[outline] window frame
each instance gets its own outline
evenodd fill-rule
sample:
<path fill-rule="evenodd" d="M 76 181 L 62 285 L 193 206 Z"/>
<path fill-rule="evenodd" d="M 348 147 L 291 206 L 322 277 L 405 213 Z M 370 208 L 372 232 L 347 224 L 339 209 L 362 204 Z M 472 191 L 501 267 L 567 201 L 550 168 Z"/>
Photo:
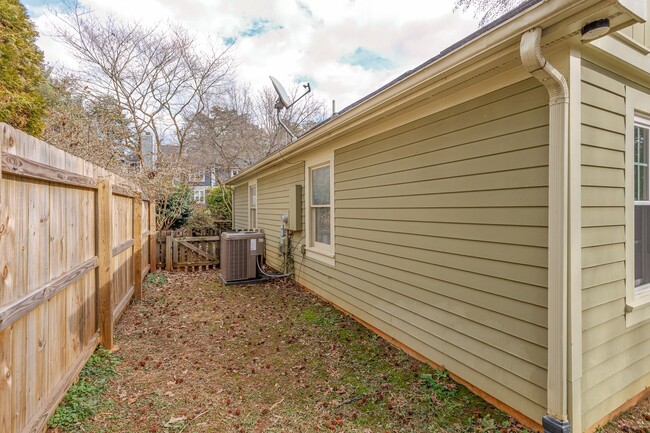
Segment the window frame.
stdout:
<path fill-rule="evenodd" d="M 252 229 L 257 228 L 258 224 L 258 202 L 257 204 L 258 196 L 257 179 L 248 183 L 248 226 Z M 253 204 L 253 196 L 252 191 L 254 187 L 255 193 L 255 201 Z M 254 211 L 255 215 L 255 222 L 253 225 L 252 217 Z"/>
<path fill-rule="evenodd" d="M 194 192 L 194 200 L 196 203 L 200 203 L 204 204 L 205 202 L 206 191 L 203 189 L 195 189 Z"/>
<path fill-rule="evenodd" d="M 625 178 L 626 250 L 626 279 L 625 318 L 627 327 L 635 326 L 650 321 L 650 284 L 635 287 L 635 204 L 640 203 L 647 203 L 647 201 L 635 201 L 635 186 L 636 178 L 635 174 L 634 137 L 635 127 L 640 124 L 645 125 L 650 123 L 650 95 L 626 86 L 626 118 L 625 151 Z M 650 178 L 647 185 L 650 187 Z"/>
<path fill-rule="evenodd" d="M 305 251 L 306 257 L 316 260 L 327 265 L 335 266 L 335 205 L 334 182 L 334 152 L 331 150 L 316 154 L 305 161 L 305 182 L 306 186 L 305 203 L 307 217 L 305 219 Z M 330 199 L 329 203 L 330 215 L 330 244 L 321 243 L 315 240 L 315 231 L 314 214 L 313 210 L 317 207 L 326 207 L 321 205 L 312 206 L 312 170 L 329 166 Z"/>

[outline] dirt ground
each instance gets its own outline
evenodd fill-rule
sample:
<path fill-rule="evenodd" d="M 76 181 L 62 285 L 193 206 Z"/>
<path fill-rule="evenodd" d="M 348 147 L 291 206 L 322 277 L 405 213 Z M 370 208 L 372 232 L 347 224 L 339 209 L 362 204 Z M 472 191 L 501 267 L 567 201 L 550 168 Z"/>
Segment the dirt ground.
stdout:
<path fill-rule="evenodd" d="M 650 433 L 650 397 L 637 404 L 637 405 L 603 427 L 597 430 L 597 433 L 615 433 L 619 432 L 634 433 Z"/>
<path fill-rule="evenodd" d="M 92 432 L 287 432 L 339 431 L 344 432 L 497 432 L 510 433 L 526 431 L 520 424 L 449 379 L 446 374 L 415 360 L 309 293 L 285 281 L 249 286 L 222 286 L 215 271 L 202 272 L 154 274 L 145 288 L 145 300 L 130 306 L 116 328 L 117 353 L 122 359 L 102 410 L 81 429 Z M 616 421 L 602 431 L 650 432 L 648 401 L 626 419 Z"/>

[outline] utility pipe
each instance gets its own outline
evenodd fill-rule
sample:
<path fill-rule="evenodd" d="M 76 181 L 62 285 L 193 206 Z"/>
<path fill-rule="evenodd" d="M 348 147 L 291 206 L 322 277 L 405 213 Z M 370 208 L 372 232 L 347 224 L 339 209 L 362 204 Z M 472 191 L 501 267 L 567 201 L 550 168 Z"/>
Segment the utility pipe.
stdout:
<path fill-rule="evenodd" d="M 567 82 L 560 72 L 547 61 L 542 54 L 540 45 L 542 29 L 538 27 L 525 32 L 522 36 L 520 46 L 520 54 L 523 66 L 546 88 L 549 94 L 549 189 L 548 210 L 549 214 L 548 229 L 548 343 L 547 390 L 547 414 L 542 421 L 545 433 L 567 433 L 572 430 L 568 418 L 568 396 L 567 375 L 568 353 L 568 260 L 569 256 L 568 233 L 568 184 L 569 102 Z"/>

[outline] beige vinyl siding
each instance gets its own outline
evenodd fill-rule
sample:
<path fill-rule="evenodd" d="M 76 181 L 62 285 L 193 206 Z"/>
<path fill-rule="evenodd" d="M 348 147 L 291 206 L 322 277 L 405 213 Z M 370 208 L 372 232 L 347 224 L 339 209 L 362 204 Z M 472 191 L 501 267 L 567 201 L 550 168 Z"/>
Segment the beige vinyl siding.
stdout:
<path fill-rule="evenodd" d="M 646 21 L 645 23 L 641 23 L 635 24 L 620 31 L 620 32 L 646 47 L 650 48 L 650 21 Z M 647 5 L 648 11 L 648 17 L 650 17 L 650 0 L 649 0 Z"/>
<path fill-rule="evenodd" d="M 626 328 L 624 311 L 626 290 L 625 255 L 625 99 L 626 89 L 621 79 L 615 75 L 585 61 L 582 70 L 582 239 L 583 366 L 582 393 L 583 426 L 587 428 L 607 415 L 650 384 L 650 324 Z"/>
<path fill-rule="evenodd" d="M 234 187 L 233 194 L 233 201 L 234 205 L 233 214 L 233 229 L 248 229 L 248 214 L 249 210 L 248 195 L 248 185 L 246 184 Z"/>
<path fill-rule="evenodd" d="M 258 178 L 257 182 L 258 196 L 258 227 L 264 230 L 266 241 L 266 259 L 268 264 L 276 270 L 281 271 L 283 260 L 279 252 L 281 216 L 289 213 L 289 187 L 293 185 L 304 185 L 304 163 L 291 165 L 274 173 Z M 302 232 L 295 232 L 292 237 L 292 242 L 299 242 L 303 236 Z"/>
<path fill-rule="evenodd" d="M 546 394 L 547 297 L 548 93 L 531 79 L 336 151 L 334 164 L 335 196 L 335 267 L 295 254 L 296 272 L 300 283 L 354 315 L 531 418 L 538 421 L 545 414 Z"/>

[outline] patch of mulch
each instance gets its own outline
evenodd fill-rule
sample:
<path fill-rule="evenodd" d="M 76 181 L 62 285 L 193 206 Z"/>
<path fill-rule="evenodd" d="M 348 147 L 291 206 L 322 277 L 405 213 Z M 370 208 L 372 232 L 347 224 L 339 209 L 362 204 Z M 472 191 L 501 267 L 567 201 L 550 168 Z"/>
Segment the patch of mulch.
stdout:
<path fill-rule="evenodd" d="M 325 432 L 329 431 L 369 433 L 400 432 L 476 432 L 513 433 L 527 431 L 520 424 L 453 381 L 446 374 L 412 358 L 308 292 L 285 280 L 258 285 L 222 286 L 215 270 L 195 273 L 154 273 L 150 281 L 168 280 L 163 285 L 146 284 L 143 301 L 130 306 L 116 327 L 116 339 L 122 359 L 101 411 L 77 430 L 88 432 Z"/>
<path fill-rule="evenodd" d="M 634 433 L 650 433 L 650 397 L 648 397 L 629 410 L 624 413 L 616 419 L 608 423 L 608 424 L 597 430 L 600 433 L 613 433 L 617 432 Z"/>

